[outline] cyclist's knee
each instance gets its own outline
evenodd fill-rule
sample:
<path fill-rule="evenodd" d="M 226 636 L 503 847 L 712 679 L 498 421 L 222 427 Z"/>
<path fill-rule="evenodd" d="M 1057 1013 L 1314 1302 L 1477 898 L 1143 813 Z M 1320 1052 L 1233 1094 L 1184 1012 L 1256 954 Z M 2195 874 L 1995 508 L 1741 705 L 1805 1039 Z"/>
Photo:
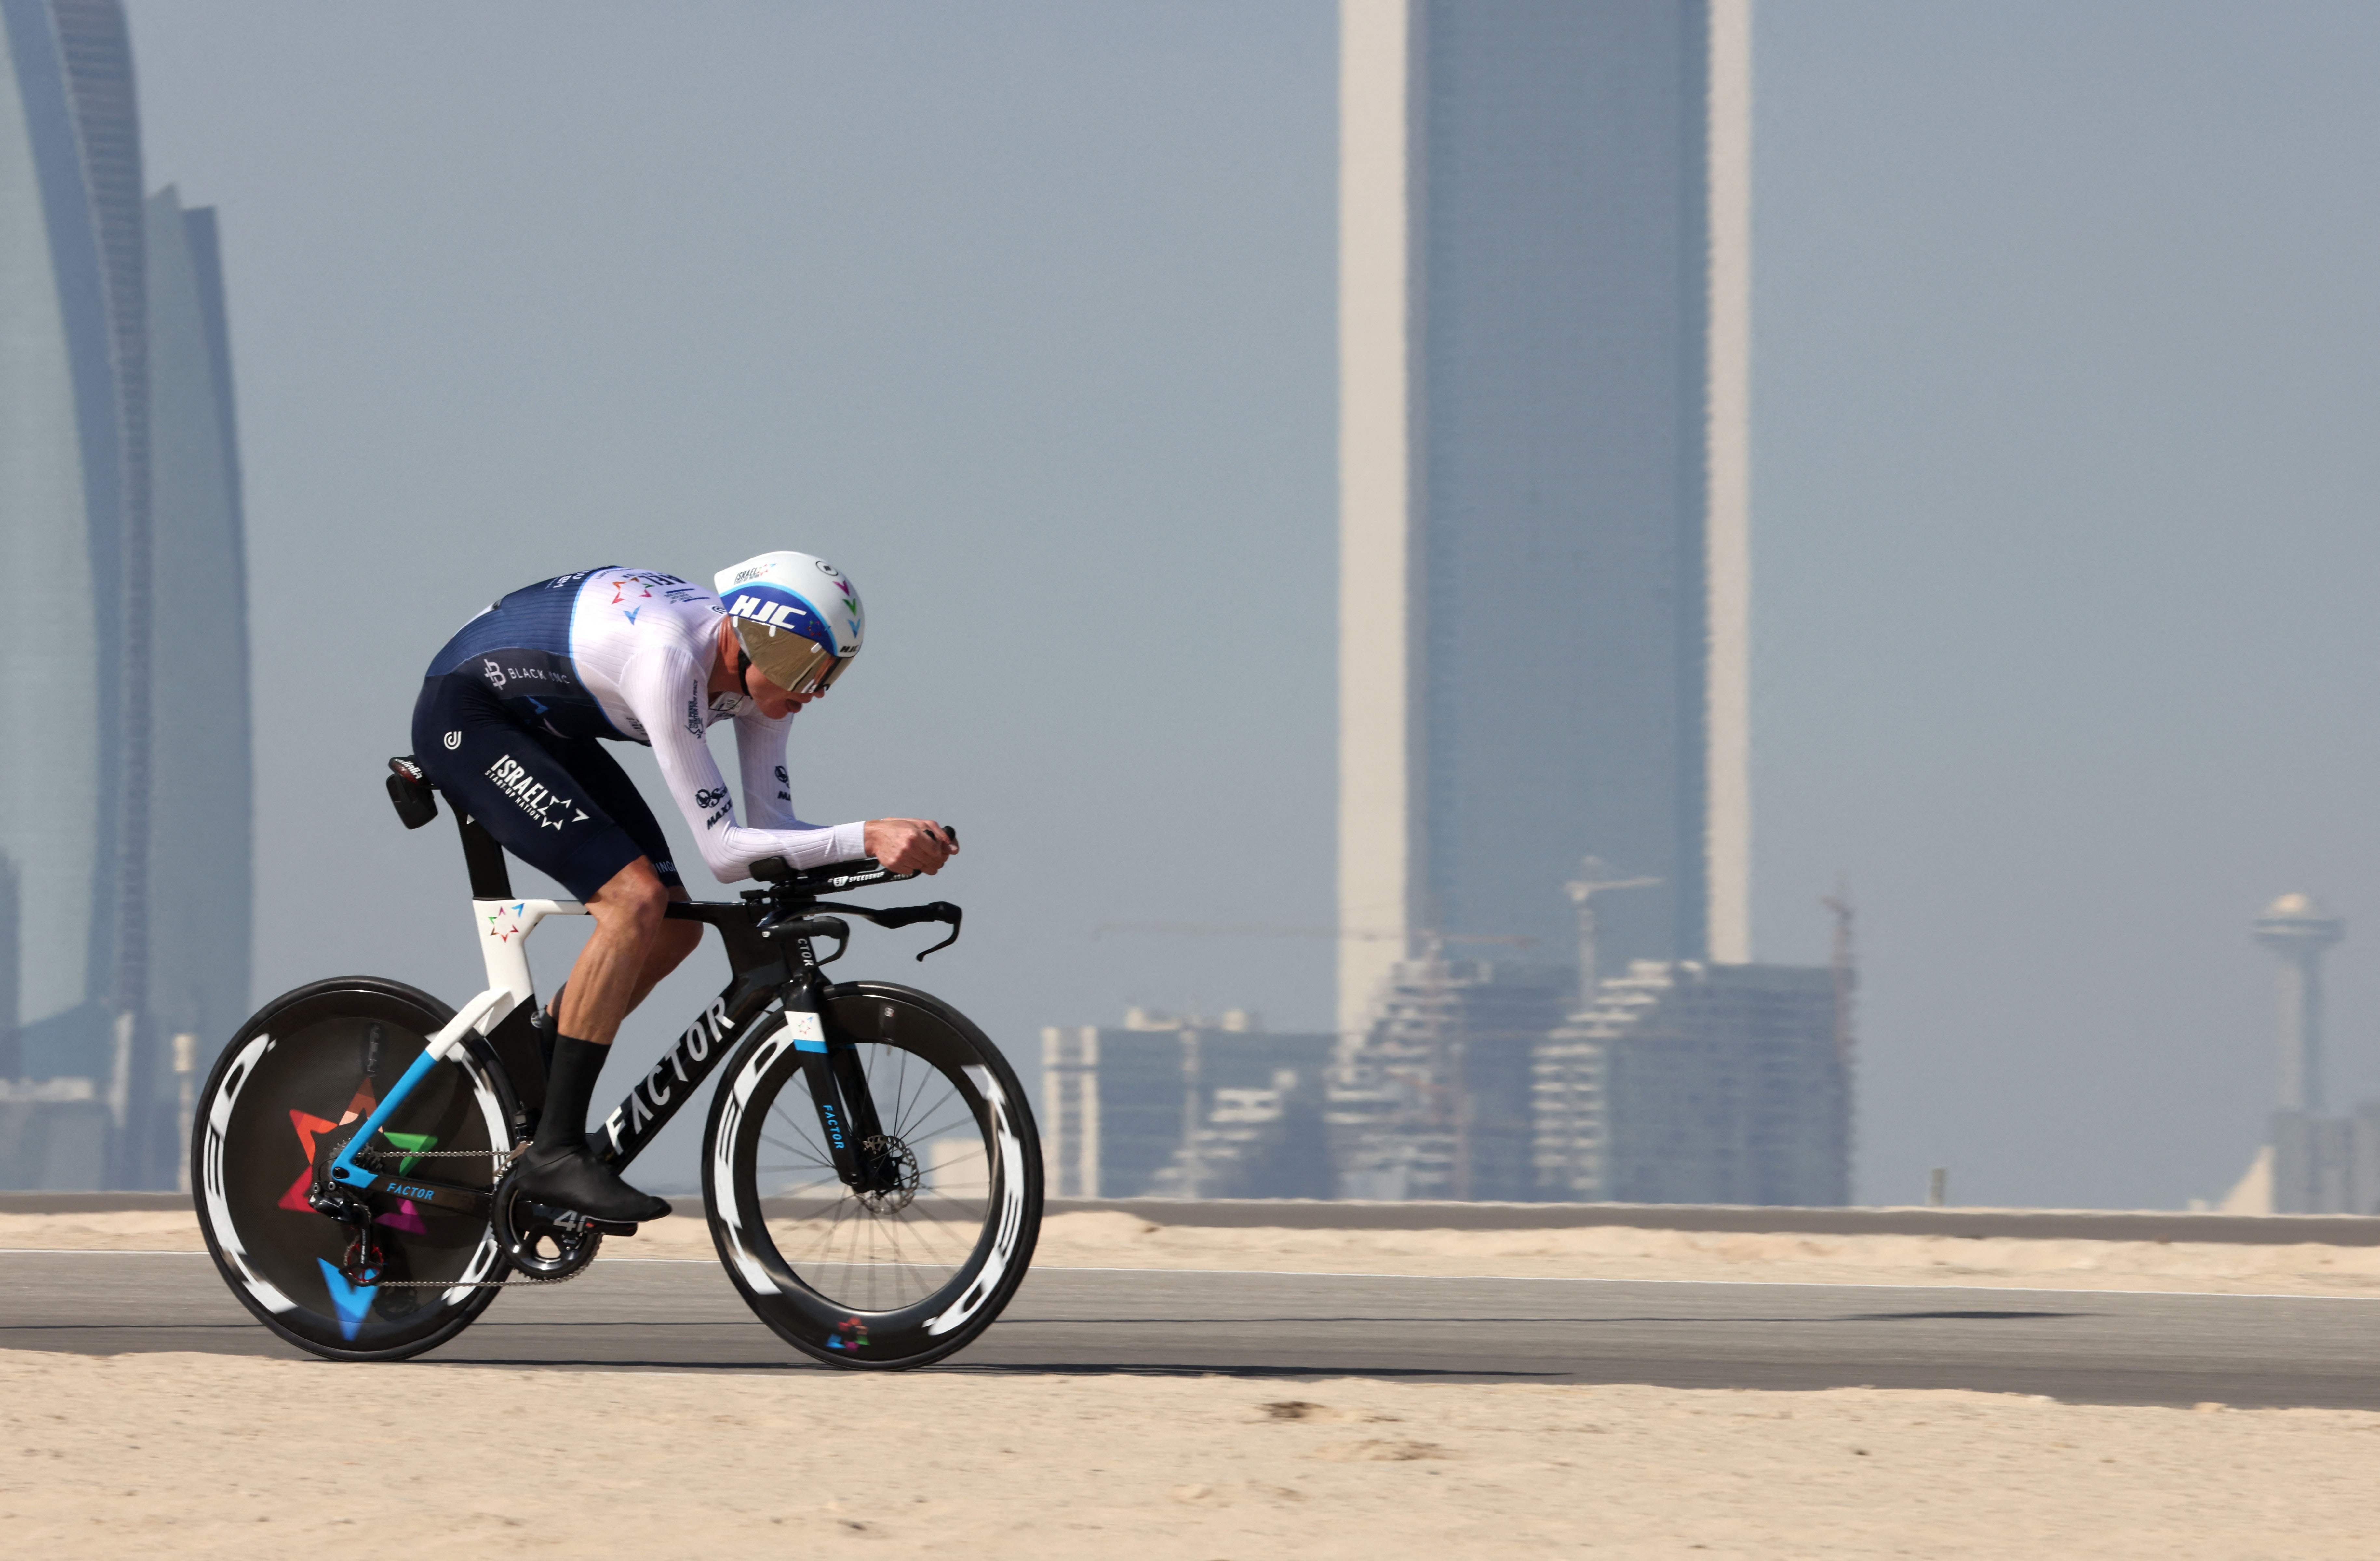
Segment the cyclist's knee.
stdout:
<path fill-rule="evenodd" d="M 661 929 L 671 895 L 648 860 L 640 857 L 621 869 L 588 903 L 599 919 L 617 919 L 648 937 Z"/>

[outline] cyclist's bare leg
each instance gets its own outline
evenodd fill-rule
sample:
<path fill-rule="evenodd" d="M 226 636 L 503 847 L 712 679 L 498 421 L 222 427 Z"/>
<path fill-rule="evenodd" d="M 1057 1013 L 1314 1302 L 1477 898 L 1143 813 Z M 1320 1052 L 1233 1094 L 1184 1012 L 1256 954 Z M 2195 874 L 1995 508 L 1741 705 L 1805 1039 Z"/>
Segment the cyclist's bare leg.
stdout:
<path fill-rule="evenodd" d="M 631 1188 L 591 1154 L 583 1133 L 594 1085 L 622 1020 L 656 979 L 684 955 L 680 940 L 662 941 L 665 908 L 671 897 L 650 861 L 640 857 L 624 867 L 586 902 L 597 924 L 564 988 L 545 1104 L 534 1142 L 519 1162 L 516 1175 L 521 1194 L 604 1219 L 637 1223 L 670 1213 L 669 1204 Z"/>
<path fill-rule="evenodd" d="M 624 1018 L 690 947 L 678 938 L 663 943 L 664 908 L 674 893 L 663 886 L 650 862 L 641 856 L 624 867 L 586 902 L 596 926 L 573 967 L 562 995 L 558 1018 L 560 1032 L 604 1047 L 612 1043 Z M 699 938 L 698 924 L 679 924 Z"/>
<path fill-rule="evenodd" d="M 639 1007 L 656 985 L 673 972 L 699 946 L 702 936 L 702 923 L 664 919 L 655 936 L 638 983 L 628 1004 L 630 1012 Z M 683 887 L 669 889 L 669 900 L 687 902 L 692 898 Z"/>
<path fill-rule="evenodd" d="M 622 870 L 588 905 L 596 917 L 597 934 L 585 948 L 550 1012 L 559 1033 L 577 1035 L 608 1046 L 626 1014 L 639 1007 L 656 985 L 674 970 L 700 944 L 701 926 L 698 923 L 662 919 L 653 932 L 625 1003 L 600 1034 L 572 1027 L 591 1023 L 595 1017 L 572 1001 L 578 990 L 577 980 L 605 927 L 605 899 L 612 898 L 614 916 L 630 896 L 613 894 L 640 866 L 659 883 L 647 859 L 641 858 Z M 682 887 L 666 889 L 666 901 L 687 902 L 691 897 Z M 607 950 L 601 957 L 607 967 L 616 962 L 613 951 Z"/>

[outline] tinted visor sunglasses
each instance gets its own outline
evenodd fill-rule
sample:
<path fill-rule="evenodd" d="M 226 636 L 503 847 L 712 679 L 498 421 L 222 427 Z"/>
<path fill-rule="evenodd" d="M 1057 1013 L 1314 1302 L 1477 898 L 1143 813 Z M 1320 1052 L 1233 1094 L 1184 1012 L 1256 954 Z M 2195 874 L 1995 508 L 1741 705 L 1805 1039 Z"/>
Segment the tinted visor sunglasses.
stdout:
<path fill-rule="evenodd" d="M 792 695 L 821 694 L 831 687 L 856 656 L 842 657 L 808 636 L 768 625 L 758 625 L 737 621 L 738 636 L 747 659 L 770 682 Z"/>

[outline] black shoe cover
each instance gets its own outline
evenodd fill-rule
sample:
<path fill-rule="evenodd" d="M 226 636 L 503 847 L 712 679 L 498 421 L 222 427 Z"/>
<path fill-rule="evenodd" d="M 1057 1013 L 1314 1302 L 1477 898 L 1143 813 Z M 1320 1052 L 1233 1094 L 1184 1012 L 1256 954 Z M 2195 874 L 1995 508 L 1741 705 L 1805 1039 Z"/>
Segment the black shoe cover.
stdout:
<path fill-rule="evenodd" d="M 674 1211 L 669 1202 L 629 1187 L 613 1170 L 598 1160 L 583 1143 L 577 1145 L 533 1146 L 523 1155 L 511 1180 L 514 1193 L 606 1222 L 640 1223 L 666 1216 Z"/>

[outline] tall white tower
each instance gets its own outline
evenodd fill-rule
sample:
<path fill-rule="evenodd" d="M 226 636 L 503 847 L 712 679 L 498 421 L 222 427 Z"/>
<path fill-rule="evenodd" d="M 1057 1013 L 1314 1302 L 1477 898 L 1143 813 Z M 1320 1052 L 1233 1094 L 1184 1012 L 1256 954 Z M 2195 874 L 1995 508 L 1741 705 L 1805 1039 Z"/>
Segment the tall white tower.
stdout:
<path fill-rule="evenodd" d="M 2343 938 L 2343 923 L 2306 894 L 2290 893 L 2275 900 L 2254 925 L 2254 938 L 2279 957 L 2277 1020 L 2278 1108 L 2317 1114 L 2324 1109 L 2322 1040 L 2323 996 L 2320 965 L 2323 953 Z"/>
<path fill-rule="evenodd" d="M 1534 938 L 1545 956 L 1571 941 L 1562 886 L 1583 856 L 1660 881 L 1602 912 L 1597 938 L 1607 958 L 1749 960 L 1748 446 L 1750 0 L 1342 0 L 1341 351 L 1340 1028 L 1352 1032 L 1422 932 Z"/>

